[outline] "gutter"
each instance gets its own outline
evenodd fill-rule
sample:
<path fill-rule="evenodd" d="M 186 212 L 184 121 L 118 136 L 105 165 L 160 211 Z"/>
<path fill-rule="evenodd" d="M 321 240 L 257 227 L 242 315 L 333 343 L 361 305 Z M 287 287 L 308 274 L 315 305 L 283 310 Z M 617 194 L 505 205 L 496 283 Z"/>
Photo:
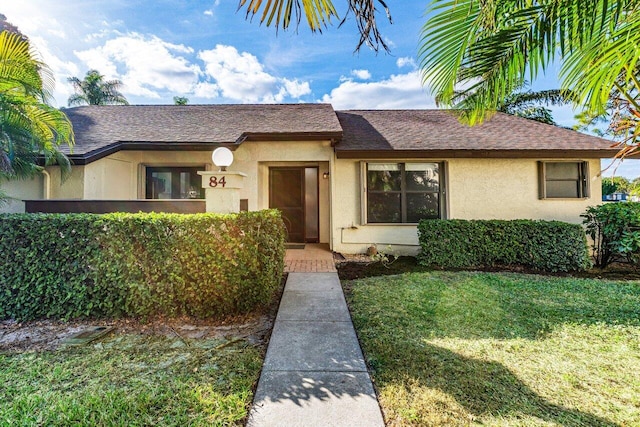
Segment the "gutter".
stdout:
<path fill-rule="evenodd" d="M 43 196 L 45 200 L 49 200 L 51 197 L 51 177 L 49 173 L 46 169 L 42 169 L 42 171 L 41 171 L 44 176 L 43 183 Z"/>

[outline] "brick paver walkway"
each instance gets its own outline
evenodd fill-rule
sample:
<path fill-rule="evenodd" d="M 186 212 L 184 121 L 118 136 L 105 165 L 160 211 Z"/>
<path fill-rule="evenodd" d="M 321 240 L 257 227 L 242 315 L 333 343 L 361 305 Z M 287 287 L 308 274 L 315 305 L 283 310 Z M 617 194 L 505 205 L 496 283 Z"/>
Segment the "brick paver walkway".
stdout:
<path fill-rule="evenodd" d="M 336 272 L 336 270 L 333 254 L 325 244 L 306 244 L 304 249 L 287 249 L 285 259 L 285 272 Z"/>

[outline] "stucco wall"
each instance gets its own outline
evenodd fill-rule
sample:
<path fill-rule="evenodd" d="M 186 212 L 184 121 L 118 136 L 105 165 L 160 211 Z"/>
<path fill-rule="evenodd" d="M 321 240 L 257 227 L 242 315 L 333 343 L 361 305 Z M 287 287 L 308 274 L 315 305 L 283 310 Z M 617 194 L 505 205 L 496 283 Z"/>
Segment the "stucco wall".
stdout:
<path fill-rule="evenodd" d="M 132 161 L 108 157 L 89 164 L 85 166 L 84 199 L 107 200 L 125 200 L 135 198 L 136 192 L 135 180 L 136 170 Z"/>
<path fill-rule="evenodd" d="M 45 167 L 50 178 L 46 178 L 44 174 L 40 174 L 32 179 L 12 181 L 4 181 L 0 183 L 0 187 L 11 197 L 17 199 L 12 201 L 7 206 L 0 206 L 0 212 L 24 212 L 25 207 L 22 200 L 38 200 L 47 198 L 47 185 L 50 199 L 82 199 L 83 197 L 85 170 L 85 166 L 73 166 L 70 176 L 62 183 L 59 167 L 55 166 Z"/>
<path fill-rule="evenodd" d="M 71 175 L 62 183 L 59 167 L 55 166 L 45 168 L 51 176 L 50 183 L 50 199 L 82 199 L 84 194 L 84 188 L 85 166 L 74 166 L 73 165 Z"/>
<path fill-rule="evenodd" d="M 600 159 L 589 160 L 590 182 L 590 197 L 586 199 L 550 199 L 542 200 L 538 198 L 538 176 L 537 161 L 554 159 L 448 159 L 446 163 L 446 190 L 447 218 L 458 219 L 534 219 L 557 220 L 576 223 L 581 223 L 580 215 L 588 206 L 601 204 Z M 361 178 L 360 162 L 356 160 L 338 159 L 335 163 L 333 187 L 334 199 L 332 248 L 336 251 L 347 253 L 361 253 L 374 243 L 385 252 L 416 254 L 418 250 L 417 226 L 412 225 L 368 225 L 363 223 L 361 200 L 364 189 Z M 389 162 L 401 162 L 404 160 L 392 160 Z"/>
<path fill-rule="evenodd" d="M 44 190 L 42 174 L 31 179 L 6 181 L 0 179 L 0 189 L 10 197 L 15 198 L 6 204 L 0 204 L 0 213 L 23 213 L 25 210 L 25 203 L 21 200 L 39 199 L 43 198 Z"/>
<path fill-rule="evenodd" d="M 319 232 L 320 242 L 329 243 L 330 237 L 330 193 L 329 180 L 322 179 L 322 174 L 329 171 L 334 152 L 329 141 L 290 141 L 286 142 L 268 141 L 248 141 L 240 145 L 234 153 L 234 162 L 229 170 L 239 171 L 247 174 L 243 188 L 240 192 L 240 198 L 248 200 L 249 210 L 267 209 L 269 205 L 269 178 L 268 171 L 270 166 L 317 166 L 320 175 L 319 186 Z M 84 195 L 86 199 L 129 199 L 144 198 L 144 166 L 204 166 L 205 170 L 214 170 L 211 159 L 211 151 L 122 151 L 86 165 Z"/>

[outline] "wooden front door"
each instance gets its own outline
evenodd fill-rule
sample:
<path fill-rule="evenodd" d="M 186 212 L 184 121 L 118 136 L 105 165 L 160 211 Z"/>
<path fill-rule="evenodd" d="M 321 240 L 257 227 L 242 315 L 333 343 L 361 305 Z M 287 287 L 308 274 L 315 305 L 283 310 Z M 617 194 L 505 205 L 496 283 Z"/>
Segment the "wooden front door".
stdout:
<path fill-rule="evenodd" d="M 288 236 L 288 242 L 305 242 L 305 167 L 271 167 L 269 170 L 269 204 L 270 208 L 279 209 L 282 213 L 283 219 L 287 228 Z"/>

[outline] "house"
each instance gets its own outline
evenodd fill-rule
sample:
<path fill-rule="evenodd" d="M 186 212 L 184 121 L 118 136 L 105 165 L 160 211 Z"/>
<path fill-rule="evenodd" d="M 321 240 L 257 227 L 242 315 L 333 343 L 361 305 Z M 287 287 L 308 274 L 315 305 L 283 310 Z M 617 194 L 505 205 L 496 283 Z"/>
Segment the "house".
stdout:
<path fill-rule="evenodd" d="M 247 174 L 240 196 L 242 209 L 254 210 L 272 207 L 282 209 L 291 242 L 326 242 L 335 252 L 360 253 L 373 244 L 392 247 L 398 253 L 415 253 L 418 249 L 416 222 L 423 218 L 496 219 L 545 219 L 579 223 L 586 208 L 601 202 L 600 159 L 614 156 L 616 151 L 607 140 L 497 112 L 481 126 L 470 127 L 460 124 L 451 112 L 440 110 L 385 110 L 335 111 L 329 104 L 296 104 L 288 105 L 82 106 L 66 110 L 75 130 L 77 144 L 69 155 L 74 165 L 71 177 L 61 185 L 59 167 L 46 167 L 46 173 L 30 181 L 2 182 L 3 190 L 27 203 L 27 210 L 46 210 L 47 200 L 103 201 L 115 209 L 141 199 L 156 199 L 169 204 L 152 205 L 157 209 L 201 203 L 194 210 L 203 210 L 201 180 L 198 171 L 213 170 L 211 151 L 223 145 L 234 151 L 234 162 L 229 169 Z M 15 201 L 4 210 L 25 211 L 25 202 Z"/>

